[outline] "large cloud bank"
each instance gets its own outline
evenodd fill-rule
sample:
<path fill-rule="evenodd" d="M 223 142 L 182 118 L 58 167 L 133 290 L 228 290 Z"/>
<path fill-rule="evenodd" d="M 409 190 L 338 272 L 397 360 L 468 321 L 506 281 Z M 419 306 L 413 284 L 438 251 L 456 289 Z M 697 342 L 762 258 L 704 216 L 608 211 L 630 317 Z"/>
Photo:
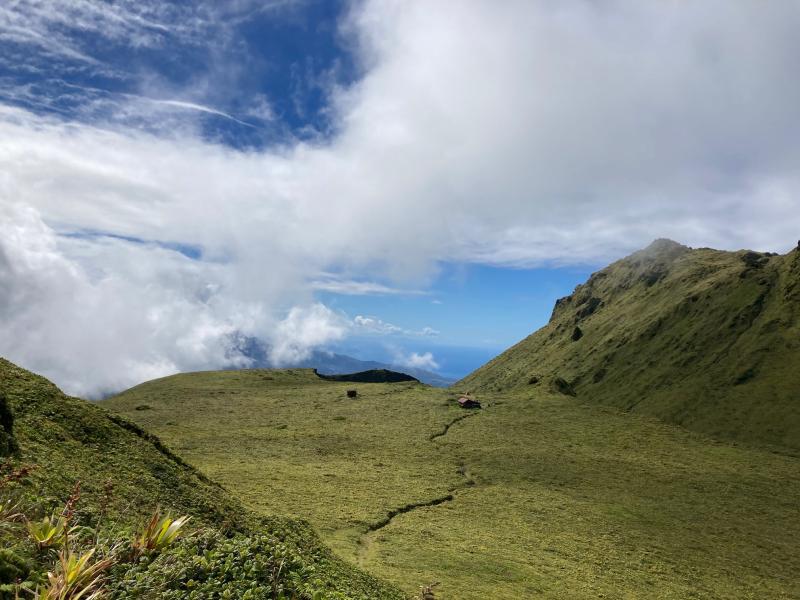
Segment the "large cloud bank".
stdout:
<path fill-rule="evenodd" d="M 0 354 L 50 376 L 72 393 L 95 395 L 178 370 L 247 364 L 237 350 L 237 335 L 254 335 L 271 342 L 277 363 L 301 357 L 311 348 L 345 336 L 358 324 L 314 301 L 315 281 L 347 289 L 382 290 L 392 286 L 425 287 L 440 260 L 519 266 L 602 263 L 664 235 L 692 245 L 785 251 L 800 229 L 800 79 L 794 76 L 800 49 L 800 6 L 786 2 L 525 2 L 367 2 L 355 4 L 341 31 L 352 42 L 365 75 L 352 87 L 328 90 L 336 135 L 322 142 L 293 142 L 271 150 L 241 152 L 203 139 L 190 128 L 146 133 L 42 116 L 0 104 Z"/>

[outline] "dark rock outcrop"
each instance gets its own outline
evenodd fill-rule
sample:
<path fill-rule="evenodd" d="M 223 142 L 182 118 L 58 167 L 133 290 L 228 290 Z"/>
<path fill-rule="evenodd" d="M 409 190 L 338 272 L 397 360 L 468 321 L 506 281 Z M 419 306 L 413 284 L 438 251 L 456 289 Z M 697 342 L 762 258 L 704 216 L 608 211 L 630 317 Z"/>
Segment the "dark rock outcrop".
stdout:
<path fill-rule="evenodd" d="M 356 373 L 348 374 L 327 375 L 319 373 L 315 370 L 316 375 L 320 378 L 330 381 L 365 383 L 386 383 L 415 382 L 419 383 L 419 380 L 407 374 L 384 369 L 375 369 Z"/>
<path fill-rule="evenodd" d="M 8 456 L 16 451 L 17 445 L 13 435 L 13 426 L 14 418 L 7 400 L 4 394 L 0 391 L 0 456 Z"/>
<path fill-rule="evenodd" d="M 576 396 L 577 394 L 574 388 L 571 384 L 561 377 L 558 377 L 552 380 L 552 386 L 553 390 L 559 393 L 566 395 L 572 396 Z"/>

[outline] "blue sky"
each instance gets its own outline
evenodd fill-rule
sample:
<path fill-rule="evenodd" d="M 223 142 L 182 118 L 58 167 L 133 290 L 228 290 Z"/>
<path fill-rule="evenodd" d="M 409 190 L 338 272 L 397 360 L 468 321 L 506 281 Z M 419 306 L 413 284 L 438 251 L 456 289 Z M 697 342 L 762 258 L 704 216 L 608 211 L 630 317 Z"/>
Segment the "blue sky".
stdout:
<path fill-rule="evenodd" d="M 586 280 L 593 270 L 585 267 L 529 269 L 501 268 L 476 265 L 442 265 L 440 274 L 424 293 L 377 296 L 363 296 L 320 294 L 321 300 L 331 307 L 355 315 L 374 316 L 392 324 L 399 324 L 414 333 L 375 337 L 356 336 L 338 345 L 341 351 L 358 357 L 390 361 L 399 347 L 405 354 L 431 352 L 442 373 L 457 377 L 463 376 L 545 324 L 549 318 L 555 299 L 570 294 L 575 286 Z M 436 329 L 436 335 L 421 335 L 427 326 Z"/>
<path fill-rule="evenodd" d="M 783 251 L 794 245 L 800 224 L 800 81 L 792 76 L 800 49 L 800 8 L 790 3 L 744 3 L 539 2 L 315 1 L 21 0 L 0 5 L 0 291 L 0 354 L 52 378 L 69 392 L 95 396 L 176 371 L 248 366 L 236 343 L 239 335 L 255 336 L 269 344 L 274 365 L 290 364 L 317 349 L 336 349 L 364 358 L 424 366 L 459 377 L 545 323 L 556 298 L 568 294 L 593 271 L 664 236 L 692 246 Z"/>
<path fill-rule="evenodd" d="M 300 1 L 217 3 L 187 2 L 126 4 L 113 2 L 93 12 L 79 6 L 102 7 L 102 2 L 74 3 L 70 11 L 65 2 L 25 3 L 7 10 L 7 26 L 0 66 L 1 95 L 12 105 L 90 122 L 123 120 L 127 125 L 147 129 L 154 127 L 147 112 L 128 114 L 117 110 L 120 99 L 138 99 L 171 111 L 176 121 L 193 113 L 204 138 L 242 149 L 289 142 L 294 138 L 324 137 L 332 134 L 327 95 L 331 85 L 351 85 L 358 77 L 358 67 L 338 29 L 349 5 L 345 2 L 310 0 Z M 38 32 L 30 26 L 46 28 L 54 47 L 36 37 Z M 64 15 L 49 14 L 63 9 Z"/>

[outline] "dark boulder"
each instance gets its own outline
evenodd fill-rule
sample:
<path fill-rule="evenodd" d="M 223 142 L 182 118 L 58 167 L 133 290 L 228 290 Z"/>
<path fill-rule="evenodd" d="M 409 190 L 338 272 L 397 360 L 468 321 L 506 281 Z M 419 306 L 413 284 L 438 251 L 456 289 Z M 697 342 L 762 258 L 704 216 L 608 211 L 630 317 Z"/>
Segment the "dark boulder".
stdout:
<path fill-rule="evenodd" d="M 550 322 L 554 321 L 559 314 L 569 305 L 570 305 L 573 299 L 573 295 L 569 295 L 558 299 L 556 301 L 550 318 Z"/>
<path fill-rule="evenodd" d="M 576 318 L 579 320 L 584 319 L 593 314 L 600 308 L 602 304 L 602 300 L 600 298 L 592 296 L 587 299 L 586 301 L 576 313 Z"/>
<path fill-rule="evenodd" d="M 552 387 L 555 392 L 562 394 L 572 396 L 576 396 L 577 394 L 572 385 L 568 382 L 562 378 L 558 377 L 552 380 Z"/>
<path fill-rule="evenodd" d="M 740 258 L 747 268 L 754 269 L 760 268 L 769 261 L 768 257 L 761 254 L 761 253 L 750 251 L 746 251 Z"/>
<path fill-rule="evenodd" d="M 16 441 L 13 435 L 13 424 L 14 418 L 7 400 L 4 394 L 0 391 L 0 456 L 8 456 L 12 454 L 16 451 L 17 447 Z"/>
<path fill-rule="evenodd" d="M 748 368 L 737 376 L 734 381 L 734 385 L 741 385 L 746 383 L 750 381 L 756 377 L 757 373 L 756 368 Z"/>
<path fill-rule="evenodd" d="M 651 287 L 666 277 L 668 273 L 667 269 L 664 267 L 659 265 L 651 268 L 646 271 L 640 276 L 640 280 L 644 283 L 646 287 Z"/>

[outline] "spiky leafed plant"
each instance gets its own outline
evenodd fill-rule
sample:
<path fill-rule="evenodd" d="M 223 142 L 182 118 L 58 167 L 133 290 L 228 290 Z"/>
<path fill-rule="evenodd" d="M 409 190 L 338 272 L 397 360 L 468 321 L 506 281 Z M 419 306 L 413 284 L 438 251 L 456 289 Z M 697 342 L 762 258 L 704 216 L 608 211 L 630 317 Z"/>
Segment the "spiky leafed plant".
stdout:
<path fill-rule="evenodd" d="M 95 547 L 80 555 L 63 548 L 59 553 L 59 561 L 54 572 L 48 572 L 48 586 L 36 596 L 36 600 L 97 600 L 103 596 L 102 584 L 105 571 L 116 562 L 113 554 L 94 562 L 90 561 L 95 552 Z"/>
<path fill-rule="evenodd" d="M 189 520 L 190 516 L 184 516 L 174 519 L 168 514 L 162 517 L 160 509 L 156 509 L 145 528 L 142 532 L 137 535 L 133 542 L 133 550 L 135 555 L 139 555 L 150 552 L 159 552 L 173 543 L 181 533 L 181 529 Z"/>
<path fill-rule="evenodd" d="M 79 528 L 75 527 L 69 527 L 69 521 L 63 514 L 53 513 L 52 515 L 44 517 L 41 521 L 26 521 L 27 528 L 31 538 L 40 551 L 60 544 L 64 543 L 70 533 L 74 532 Z"/>
<path fill-rule="evenodd" d="M 70 535 L 85 528 L 70 525 L 75 514 L 75 507 L 80 497 L 81 482 L 77 481 L 64 507 L 60 513 L 54 512 L 49 516 L 44 517 L 41 521 L 25 521 L 30 535 L 37 547 L 40 551 L 59 544 L 66 546 Z"/>
<path fill-rule="evenodd" d="M 0 492 L 6 498 L 0 501 L 0 527 L 8 527 L 25 520 L 21 508 L 21 501 L 12 497 L 13 493 L 9 493 L 8 488 L 25 479 L 33 469 L 35 467 L 24 465 L 20 467 L 16 467 L 8 461 L 0 463 Z"/>
<path fill-rule="evenodd" d="M 0 526 L 9 525 L 7 524 L 17 523 L 24 520 L 24 516 L 20 509 L 21 503 L 20 501 L 15 501 L 10 498 L 0 503 Z"/>

